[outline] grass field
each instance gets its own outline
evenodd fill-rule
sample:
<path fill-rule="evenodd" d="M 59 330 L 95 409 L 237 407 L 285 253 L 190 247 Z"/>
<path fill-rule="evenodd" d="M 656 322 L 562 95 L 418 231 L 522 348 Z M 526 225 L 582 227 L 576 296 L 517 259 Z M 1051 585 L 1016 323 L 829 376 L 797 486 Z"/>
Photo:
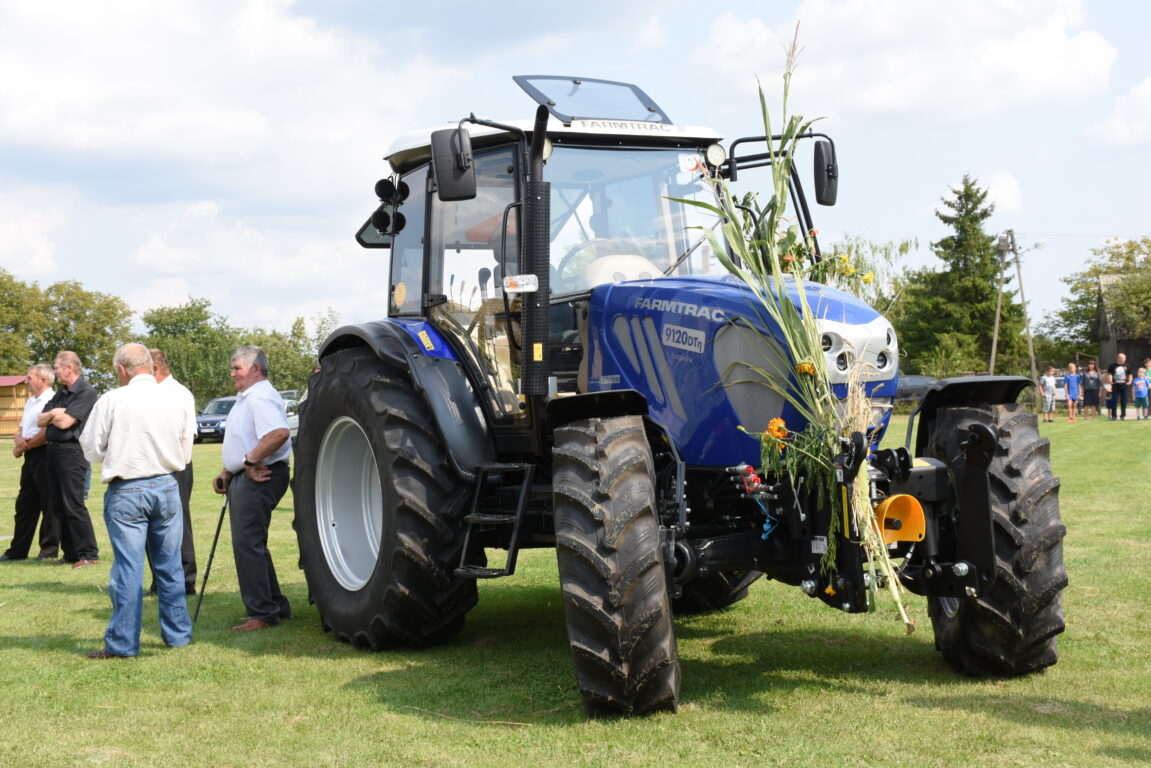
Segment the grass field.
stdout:
<path fill-rule="evenodd" d="M 1151 567 L 1151 422 L 1060 422 L 1040 427 L 1051 440 L 1067 535 L 1065 555 L 1071 583 L 1064 596 L 1068 630 L 1060 639 L 1061 661 L 1046 673 L 1022 679 L 979 681 L 953 675 L 935 651 L 923 599 L 913 600 L 919 631 L 906 636 L 890 604 L 871 615 L 844 615 L 777 583 L 758 582 L 750 598 L 719 614 L 676 620 L 683 679 L 680 713 L 635 720 L 588 722 L 584 718 L 569 662 L 553 551 L 524 552 L 516 577 L 481 584 L 480 601 L 461 636 L 446 646 L 418 652 L 368 653 L 336 643 L 322 631 L 296 562 L 290 494 L 277 510 L 272 527 L 273 556 L 297 618 L 274 630 L 242 634 L 229 631 L 242 617 L 226 524 L 191 647 L 171 650 L 160 642 L 154 599 L 146 602 L 141 656 L 129 661 L 90 661 L 81 654 L 98 647 L 111 609 L 105 592 L 110 558 L 98 489 L 89 502 L 101 546 L 102 563 L 78 571 L 28 561 L 0 564 L 0 764 L 7 766 L 314 766 L 347 765 L 432 766 L 586 765 L 591 766 L 1143 766 L 1151 764 L 1151 611 L 1147 599 Z M 219 444 L 196 446 L 195 534 L 202 571 L 221 507 L 208 482 L 219 469 Z M 0 533 L 9 536 L 19 461 L 0 458 Z"/>

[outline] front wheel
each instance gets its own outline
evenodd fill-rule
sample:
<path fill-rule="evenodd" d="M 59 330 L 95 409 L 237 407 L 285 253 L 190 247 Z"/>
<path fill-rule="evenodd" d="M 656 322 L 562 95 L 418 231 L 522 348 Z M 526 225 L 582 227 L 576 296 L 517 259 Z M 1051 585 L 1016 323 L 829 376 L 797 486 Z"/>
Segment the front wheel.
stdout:
<path fill-rule="evenodd" d="M 579 421 L 555 431 L 553 480 L 557 559 L 569 640 L 577 680 L 588 716 L 644 715 L 661 710 L 676 711 L 678 704 L 680 671 L 657 517 L 653 464 L 641 419 L 637 416 Z"/>
<path fill-rule="evenodd" d="M 928 605 L 938 648 L 952 668 L 970 676 L 1013 676 L 1039 671 L 1057 662 L 1056 636 L 1065 628 L 1060 595 L 1068 582 L 1063 563 L 1063 540 L 1066 530 L 1061 522 L 1057 494 L 1059 482 L 1052 474 L 1049 456 L 1049 441 L 1039 437 L 1036 416 L 1017 404 L 944 408 L 938 412 L 930 435 L 929 454 L 951 466 L 955 488 L 961 488 L 966 467 L 965 453 L 960 445 L 972 423 L 988 424 L 998 429 L 999 441 L 989 470 L 995 557 L 995 580 L 977 598 L 932 597 Z M 958 520 L 954 515 L 940 520 L 941 547 L 954 545 Z"/>
<path fill-rule="evenodd" d="M 729 571 L 711 573 L 706 576 L 690 581 L 682 585 L 682 594 L 673 601 L 673 610 L 678 615 L 699 614 L 722 610 L 748 597 L 749 587 L 764 575 L 758 571 Z"/>
<path fill-rule="evenodd" d="M 301 409 L 301 429 L 295 457 L 295 527 L 309 592 L 323 623 L 340 640 L 376 650 L 395 645 L 422 647 L 447 640 L 462 630 L 465 613 L 477 603 L 476 582 L 453 575 L 460 553 L 468 492 L 450 467 L 446 448 L 425 402 L 403 373 L 386 365 L 368 348 L 351 348 L 325 357 Z"/>

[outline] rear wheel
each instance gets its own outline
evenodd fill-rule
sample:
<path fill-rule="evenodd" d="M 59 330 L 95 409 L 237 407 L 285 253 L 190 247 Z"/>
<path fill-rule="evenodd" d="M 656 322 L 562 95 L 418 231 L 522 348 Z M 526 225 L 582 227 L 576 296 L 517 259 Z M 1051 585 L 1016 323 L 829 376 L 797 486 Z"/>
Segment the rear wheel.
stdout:
<path fill-rule="evenodd" d="M 342 641 L 378 650 L 391 645 L 426 646 L 446 640 L 462 630 L 465 613 L 477 603 L 476 582 L 453 575 L 459 559 L 468 490 L 450 468 L 446 450 L 426 404 L 402 372 L 383 364 L 369 348 L 352 348 L 325 357 L 301 409 L 301 425 L 295 463 L 295 522 L 301 558 L 311 597 L 324 624 Z"/>
<path fill-rule="evenodd" d="M 995 553 L 995 581 L 976 598 L 932 597 L 928 603 L 938 648 L 950 665 L 958 671 L 971 676 L 1015 676 L 1041 670 L 1057 662 L 1056 636 L 1065 629 L 1060 594 L 1068 582 L 1063 563 L 1062 543 L 1066 530 L 1061 522 L 1057 494 L 1060 481 L 1051 474 L 1048 440 L 1039 437 L 1036 416 L 1017 404 L 947 408 L 939 410 L 930 437 L 929 454 L 951 466 L 956 489 L 961 487 L 967 464 L 960 442 L 964 440 L 972 423 L 992 424 L 999 432 L 999 442 L 989 469 Z M 941 520 L 941 546 L 955 541 L 954 518 Z"/>
<path fill-rule="evenodd" d="M 553 479 L 557 557 L 569 640 L 577 680 L 588 716 L 642 715 L 661 710 L 677 710 L 680 672 L 656 511 L 653 463 L 640 417 L 582 420 L 555 431 Z"/>

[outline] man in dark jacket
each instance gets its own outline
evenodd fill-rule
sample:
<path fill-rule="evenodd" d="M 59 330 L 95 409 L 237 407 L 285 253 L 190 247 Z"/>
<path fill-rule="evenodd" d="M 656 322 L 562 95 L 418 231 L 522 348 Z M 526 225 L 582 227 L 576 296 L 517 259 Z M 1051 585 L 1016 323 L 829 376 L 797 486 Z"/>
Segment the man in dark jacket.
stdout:
<path fill-rule="evenodd" d="M 46 428 L 49 487 L 49 506 L 59 522 L 62 556 L 58 563 L 71 563 L 73 569 L 95 564 L 100 559 L 94 531 L 86 505 L 85 481 L 90 467 L 79 444 L 79 438 L 98 396 L 83 376 L 80 358 L 72 351 L 62 351 L 55 358 L 55 371 L 60 387 L 37 420 L 37 425 Z"/>

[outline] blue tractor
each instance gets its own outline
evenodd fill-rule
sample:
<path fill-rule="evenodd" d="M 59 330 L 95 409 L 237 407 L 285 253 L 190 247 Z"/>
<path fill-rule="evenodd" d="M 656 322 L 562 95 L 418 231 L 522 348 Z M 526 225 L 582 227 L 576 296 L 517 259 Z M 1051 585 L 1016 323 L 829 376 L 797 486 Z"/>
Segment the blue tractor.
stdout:
<path fill-rule="evenodd" d="M 385 319 L 337 329 L 325 342 L 302 409 L 295 467 L 295 525 L 311 600 L 334 637 L 368 649 L 439 644 L 458 634 L 477 597 L 477 580 L 512 575 L 523 547 L 555 547 L 573 666 L 589 716 L 640 715 L 679 706 L 680 671 L 673 621 L 675 614 L 722 609 L 744 598 L 754 581 L 766 575 L 846 613 L 868 611 L 875 582 L 857 537 L 833 524 L 831 508 L 799 478 L 763 470 L 758 432 L 775 416 L 794 426 L 800 418 L 789 403 L 751 375 L 769 353 L 755 339 L 749 288 L 724 270 L 703 231 L 717 223 L 692 202 L 714 195 L 704 176 L 744 181 L 775 161 L 765 137 L 742 138 L 725 149 L 714 130 L 677 125 L 637 86 L 586 78 L 530 76 L 514 79 L 538 104 L 533 121 L 499 123 L 469 115 L 456 126 L 402 137 L 386 158 L 392 172 L 376 184 L 378 207 L 356 235 L 362 247 L 379 249 L 390 264 Z M 1056 480 L 1034 416 L 1015 402 L 1029 380 L 991 377 L 943 380 L 921 402 L 903 449 L 878 449 L 896 391 L 899 349 L 891 323 L 858 299 L 823 285 L 807 284 L 834 390 L 842 397 L 852 363 L 863 359 L 875 414 L 871 428 L 845 443 L 839 471 L 867 487 L 884 520 L 884 538 L 906 589 L 927 596 L 937 646 L 950 666 L 965 674 L 1011 676 L 1055 664 L 1065 575 Z M 814 199 L 834 204 L 838 171 L 830 138 L 807 134 L 814 159 Z M 792 172 L 792 205 L 803 231 L 814 231 L 800 177 Z"/>

